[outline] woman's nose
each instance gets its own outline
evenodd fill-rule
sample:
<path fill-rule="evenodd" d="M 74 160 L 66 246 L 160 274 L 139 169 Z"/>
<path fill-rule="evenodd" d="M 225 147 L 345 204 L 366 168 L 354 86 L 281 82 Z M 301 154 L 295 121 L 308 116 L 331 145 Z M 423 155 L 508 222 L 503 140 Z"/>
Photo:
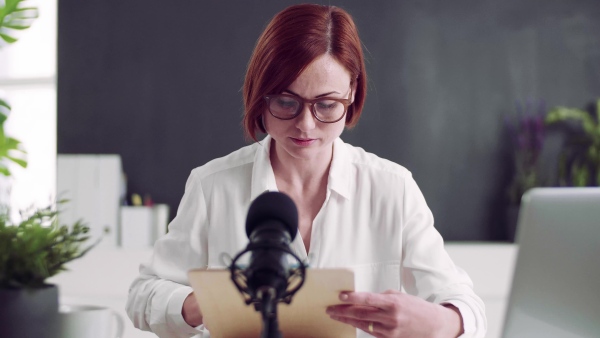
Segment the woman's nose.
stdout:
<path fill-rule="evenodd" d="M 315 128 L 317 122 L 310 109 L 310 105 L 309 104 L 305 104 L 301 112 L 296 118 L 296 127 L 302 131 L 306 131 L 311 130 Z"/>

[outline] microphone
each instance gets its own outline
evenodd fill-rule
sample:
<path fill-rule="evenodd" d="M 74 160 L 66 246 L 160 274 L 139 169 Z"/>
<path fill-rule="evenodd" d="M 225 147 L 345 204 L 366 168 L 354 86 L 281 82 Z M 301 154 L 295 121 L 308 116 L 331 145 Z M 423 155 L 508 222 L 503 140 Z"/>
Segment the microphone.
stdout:
<path fill-rule="evenodd" d="M 269 192 L 261 195 L 253 201 L 249 209 L 246 222 L 246 233 L 253 248 L 249 265 L 245 272 L 248 288 L 252 296 L 258 296 L 258 291 L 272 288 L 275 293 L 276 298 L 282 298 L 288 286 L 289 270 L 288 256 L 289 246 L 296 236 L 298 227 L 298 214 L 296 206 L 292 199 L 283 193 L 275 192 Z"/>
<path fill-rule="evenodd" d="M 249 239 L 247 247 L 233 258 L 229 267 L 231 274 L 231 279 L 244 298 L 246 305 L 254 304 L 255 310 L 261 313 L 263 320 L 262 338 L 268 338 L 281 337 L 277 319 L 277 303 L 282 302 L 290 304 L 293 296 L 301 287 L 304 283 L 307 266 L 299 257 L 292 252 L 289 246 L 296 236 L 298 227 L 298 212 L 295 204 L 289 196 L 279 192 L 266 192 L 257 197 L 251 204 L 248 213 L 246 223 L 246 233 Z M 236 263 L 241 256 L 251 252 L 249 263 L 245 269 Z M 289 263 L 289 257 L 295 258 L 296 263 L 291 267 Z"/>

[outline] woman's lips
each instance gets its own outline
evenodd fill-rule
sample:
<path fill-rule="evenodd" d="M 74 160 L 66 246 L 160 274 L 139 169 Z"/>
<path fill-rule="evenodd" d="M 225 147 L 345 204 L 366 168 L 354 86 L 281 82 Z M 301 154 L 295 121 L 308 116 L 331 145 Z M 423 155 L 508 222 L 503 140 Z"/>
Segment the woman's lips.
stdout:
<path fill-rule="evenodd" d="M 315 139 L 304 139 L 294 138 L 290 138 L 294 144 L 301 146 L 308 146 L 315 142 Z"/>

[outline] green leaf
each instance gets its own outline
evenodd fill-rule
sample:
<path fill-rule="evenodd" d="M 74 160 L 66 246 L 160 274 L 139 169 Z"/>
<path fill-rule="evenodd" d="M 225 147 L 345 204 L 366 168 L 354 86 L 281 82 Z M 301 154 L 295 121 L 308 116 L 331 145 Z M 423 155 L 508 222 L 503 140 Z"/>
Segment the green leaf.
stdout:
<path fill-rule="evenodd" d="M 587 167 L 585 166 L 581 166 L 575 163 L 574 162 L 571 169 L 573 184 L 576 187 L 584 187 L 588 185 L 589 183 L 590 177 L 590 173 Z"/>
<path fill-rule="evenodd" d="M 31 27 L 31 24 L 27 25 L 8 24 L 3 24 L 3 27 L 12 29 L 17 30 L 23 30 L 27 29 Z"/>
<path fill-rule="evenodd" d="M 21 147 L 19 147 L 22 143 L 22 142 L 18 140 L 11 137 L 7 137 L 5 141 L 5 146 L 9 149 L 13 150 L 17 150 Z"/>
<path fill-rule="evenodd" d="M 6 42 L 10 44 L 11 43 L 13 43 L 17 41 L 17 39 L 15 38 L 13 38 L 5 34 L 1 34 L 0 32 L 0 38 L 1 38 Z"/>
<path fill-rule="evenodd" d="M 546 118 L 546 123 L 551 124 L 568 120 L 573 120 L 582 122 L 583 128 L 586 134 L 591 135 L 595 134 L 596 128 L 596 123 L 592 117 L 585 111 L 580 109 L 561 107 L 558 107 L 551 109 Z"/>
<path fill-rule="evenodd" d="M 31 15 L 30 13 L 27 17 L 37 18 L 38 16 L 38 8 L 36 7 L 18 7 L 13 11 L 13 15 L 15 13 L 23 12 L 27 12 L 28 11 L 33 13 Z M 21 3 L 24 3 L 24 1 L 21 1 Z"/>
<path fill-rule="evenodd" d="M 5 119 L 8 118 L 8 113 L 10 113 L 10 109 L 11 109 L 10 105 L 5 101 L 0 98 L 0 115 L 4 115 Z"/>
<path fill-rule="evenodd" d="M 25 0 L 3 0 L 4 6 L 0 10 L 0 38 L 10 44 L 16 42 L 17 38 L 8 34 L 4 28 L 16 30 L 21 30 L 29 28 L 34 20 L 39 17 L 39 11 L 37 7 L 33 6 L 27 6 Z"/>
<path fill-rule="evenodd" d="M 8 168 L 2 165 L 0 165 L 0 174 L 4 175 L 5 176 L 11 176 L 11 173 Z"/>
<path fill-rule="evenodd" d="M 5 157 L 10 160 L 20 166 L 24 168 L 26 168 L 28 163 L 26 160 L 17 158 L 10 156 Z"/>
<path fill-rule="evenodd" d="M 596 115 L 598 123 L 597 128 L 597 132 L 599 136 L 600 134 L 600 97 L 596 102 Z M 598 181 L 599 186 L 600 185 L 600 181 Z"/>

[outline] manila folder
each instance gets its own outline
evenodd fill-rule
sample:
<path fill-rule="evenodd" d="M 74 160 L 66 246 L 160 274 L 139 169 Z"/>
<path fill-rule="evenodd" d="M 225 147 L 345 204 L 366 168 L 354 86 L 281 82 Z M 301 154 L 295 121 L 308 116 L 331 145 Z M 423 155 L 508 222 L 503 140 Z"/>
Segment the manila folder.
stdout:
<path fill-rule="evenodd" d="M 326 308 L 331 305 L 342 304 L 338 298 L 341 291 L 354 291 L 354 275 L 352 271 L 347 269 L 307 269 L 304 284 L 292 298 L 291 304 L 279 303 L 278 308 L 278 316 L 279 326 L 284 338 L 290 338 L 301 337 L 330 338 L 356 337 L 356 329 L 351 326 L 331 319 L 326 313 Z M 246 305 L 242 296 L 231 280 L 229 270 L 210 270 L 198 269 L 189 271 L 189 280 L 201 309 L 205 325 L 213 338 L 232 338 L 259 337 L 262 329 L 262 320 L 259 312 L 255 311 L 253 304 Z"/>

